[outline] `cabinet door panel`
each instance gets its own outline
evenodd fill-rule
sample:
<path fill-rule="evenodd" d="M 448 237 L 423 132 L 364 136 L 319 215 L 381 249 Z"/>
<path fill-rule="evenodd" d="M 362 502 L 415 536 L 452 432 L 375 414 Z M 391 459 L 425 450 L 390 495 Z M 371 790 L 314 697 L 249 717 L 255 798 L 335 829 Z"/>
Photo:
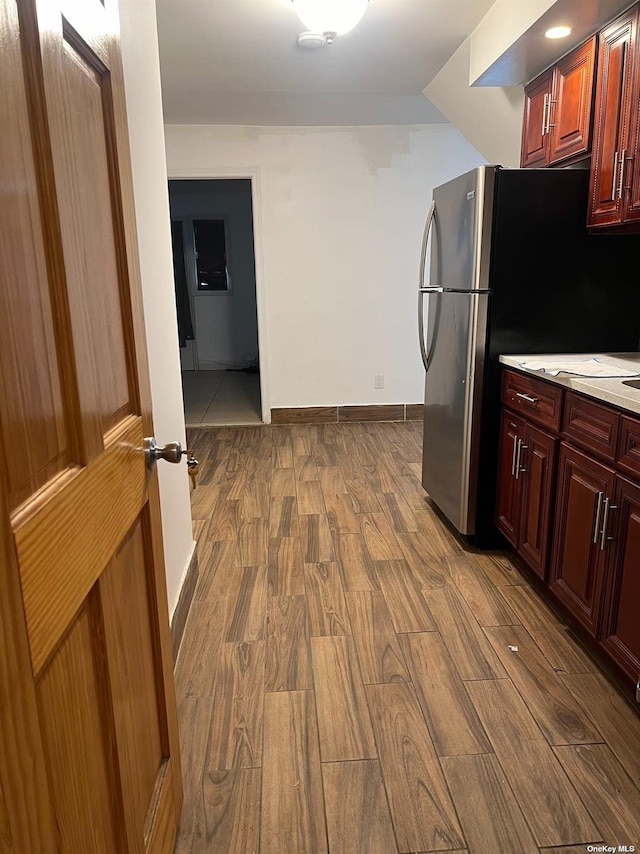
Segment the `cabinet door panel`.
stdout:
<path fill-rule="evenodd" d="M 600 530 L 602 513 L 598 514 L 598 506 L 602 507 L 605 498 L 613 494 L 614 472 L 562 442 L 560 453 L 557 501 L 551 588 L 568 609 L 594 637 L 597 632 L 600 609 L 605 552 L 600 550 L 600 539 L 597 535 Z"/>
<path fill-rule="evenodd" d="M 555 69 L 551 113 L 551 131 L 549 149 L 549 162 L 554 164 L 589 151 L 591 142 L 591 125 L 596 52 L 596 38 L 595 36 L 559 62 Z"/>
<path fill-rule="evenodd" d="M 559 440 L 532 426 L 527 424 L 523 451 L 521 455 L 521 470 L 520 474 L 522 494 L 519 551 L 521 555 L 538 575 L 544 579 L 547 571 L 552 522 L 551 510 L 553 494 L 557 444 Z"/>
<path fill-rule="evenodd" d="M 589 226 L 619 224 L 623 218 L 623 199 L 618 191 L 620 184 L 620 159 L 629 156 L 631 106 L 633 93 L 634 56 L 638 11 L 636 6 L 602 31 L 598 61 L 598 80 L 596 96 L 594 136 L 594 155 L 591 172 Z"/>
<path fill-rule="evenodd" d="M 521 167 L 548 166 L 549 148 L 549 134 L 545 133 L 546 116 L 545 111 L 547 98 L 550 98 L 552 85 L 552 72 L 548 72 L 525 87 L 525 93 L 521 163 Z"/>
<path fill-rule="evenodd" d="M 518 440 L 523 438 L 525 433 L 524 422 L 507 411 L 502 413 L 499 458 L 498 491 L 496 510 L 496 523 L 498 528 L 516 549 L 518 545 L 518 533 L 520 513 L 520 480 L 515 478 L 515 466 Z"/>
<path fill-rule="evenodd" d="M 607 567 L 608 589 L 604 617 L 603 646 L 635 681 L 640 677 L 640 487 L 619 476 L 616 480 L 615 503 L 616 507 L 613 531 L 614 540 Z"/>

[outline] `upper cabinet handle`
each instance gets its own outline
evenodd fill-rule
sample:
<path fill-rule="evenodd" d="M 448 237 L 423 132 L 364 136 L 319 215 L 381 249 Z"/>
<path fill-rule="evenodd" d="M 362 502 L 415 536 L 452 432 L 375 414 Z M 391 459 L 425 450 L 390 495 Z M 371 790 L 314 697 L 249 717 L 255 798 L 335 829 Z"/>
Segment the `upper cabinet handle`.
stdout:
<path fill-rule="evenodd" d="M 626 153 L 626 149 L 623 149 L 620 158 L 620 173 L 618 187 L 618 199 L 622 198 L 623 191 L 623 187 L 625 168 Z"/>
<path fill-rule="evenodd" d="M 551 123 L 551 111 L 552 105 L 558 104 L 556 103 L 558 102 L 551 99 L 551 93 L 548 97 L 547 108 L 547 114 L 546 133 L 549 134 L 552 127 L 556 125 Z"/>
<path fill-rule="evenodd" d="M 541 134 L 543 138 L 546 133 L 547 111 L 548 101 L 550 97 L 548 93 L 545 93 L 543 101 L 542 126 Z"/>
<path fill-rule="evenodd" d="M 616 200 L 616 191 L 618 171 L 618 152 L 616 151 L 614 155 L 614 161 L 612 173 L 612 192 L 611 194 L 613 202 Z"/>

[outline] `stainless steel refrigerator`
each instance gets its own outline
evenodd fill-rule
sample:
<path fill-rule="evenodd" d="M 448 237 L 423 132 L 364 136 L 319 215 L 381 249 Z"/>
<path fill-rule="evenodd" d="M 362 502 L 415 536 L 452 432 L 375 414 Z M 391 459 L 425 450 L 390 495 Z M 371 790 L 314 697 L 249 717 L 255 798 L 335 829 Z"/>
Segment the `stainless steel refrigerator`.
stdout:
<path fill-rule="evenodd" d="M 637 350 L 640 336 L 640 235 L 588 234 L 586 227 L 588 171 L 579 169 L 510 170 L 485 165 L 435 189 L 424 233 L 418 299 L 418 322 L 421 352 L 426 372 L 423 465 L 423 486 L 434 503 L 457 530 L 481 548 L 502 544 L 493 522 L 496 486 L 500 398 L 500 354 L 515 353 L 607 352 Z"/>

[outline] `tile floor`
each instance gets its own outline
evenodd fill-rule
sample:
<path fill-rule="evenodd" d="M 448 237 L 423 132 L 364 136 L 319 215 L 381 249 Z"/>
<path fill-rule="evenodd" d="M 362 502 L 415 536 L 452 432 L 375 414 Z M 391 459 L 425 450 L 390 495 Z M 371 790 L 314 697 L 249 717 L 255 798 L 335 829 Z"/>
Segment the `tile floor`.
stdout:
<path fill-rule="evenodd" d="M 260 375 L 229 371 L 182 371 L 186 426 L 224 426 L 261 424 Z"/>
<path fill-rule="evenodd" d="M 421 426 L 418 422 L 244 427 L 189 431 L 189 441 L 201 463 L 201 479 L 191 498 L 200 574 L 176 669 L 185 798 L 175 854 L 405 854 L 448 851 L 453 854 L 585 854 L 590 850 L 640 850 L 640 718 L 582 647 L 568 625 L 546 606 L 506 554 L 471 552 L 454 536 L 428 503 L 420 484 Z"/>

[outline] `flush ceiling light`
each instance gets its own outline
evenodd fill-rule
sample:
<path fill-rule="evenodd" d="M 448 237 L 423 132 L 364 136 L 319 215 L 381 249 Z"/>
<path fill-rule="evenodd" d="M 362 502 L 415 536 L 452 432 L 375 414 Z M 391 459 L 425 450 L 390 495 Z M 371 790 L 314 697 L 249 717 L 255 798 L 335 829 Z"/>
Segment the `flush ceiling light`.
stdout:
<path fill-rule="evenodd" d="M 549 39 L 561 39 L 569 36 L 572 30 L 569 26 L 559 26 L 548 29 L 545 33 L 545 37 Z"/>
<path fill-rule="evenodd" d="M 360 22 L 367 8 L 368 0 L 292 0 L 294 8 L 298 16 L 310 33 L 322 35 L 326 38 L 327 43 L 331 43 L 336 36 L 343 35 L 351 30 Z"/>

